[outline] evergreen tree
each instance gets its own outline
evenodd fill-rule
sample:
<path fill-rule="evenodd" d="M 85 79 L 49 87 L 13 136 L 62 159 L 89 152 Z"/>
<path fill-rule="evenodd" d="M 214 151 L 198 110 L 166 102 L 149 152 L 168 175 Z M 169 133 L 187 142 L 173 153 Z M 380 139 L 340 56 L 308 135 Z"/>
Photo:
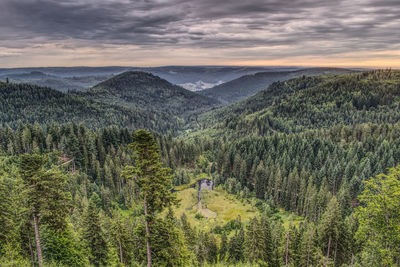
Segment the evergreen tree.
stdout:
<path fill-rule="evenodd" d="M 242 227 L 240 230 L 235 232 L 234 236 L 231 237 L 229 241 L 228 252 L 228 261 L 235 262 L 242 262 L 244 259 L 244 231 Z"/>
<path fill-rule="evenodd" d="M 245 234 L 245 250 L 247 259 L 251 262 L 257 262 L 260 264 L 266 264 L 270 267 L 273 263 L 273 252 L 271 231 L 269 222 L 266 216 L 264 216 L 259 219 L 253 218 L 249 223 L 248 228 Z"/>
<path fill-rule="evenodd" d="M 340 264 L 346 261 L 348 255 L 347 244 L 347 240 L 348 236 L 345 230 L 338 202 L 336 198 L 337 197 L 333 197 L 328 204 L 326 211 L 323 214 L 317 228 L 318 233 L 319 243 L 323 253 L 326 255 L 326 259 L 332 259 L 335 264 L 340 266 Z"/>
<path fill-rule="evenodd" d="M 101 224 L 98 208 L 97 209 L 93 196 L 89 202 L 84 219 L 84 227 L 83 236 L 86 242 L 86 245 L 88 249 L 90 254 L 89 258 L 91 263 L 96 266 L 103 266 L 107 264 L 108 246 Z"/>
<path fill-rule="evenodd" d="M 228 241 L 227 236 L 225 232 L 223 232 L 221 236 L 221 243 L 219 251 L 219 261 L 221 262 L 225 262 L 228 251 Z"/>
<path fill-rule="evenodd" d="M 149 226 L 150 234 L 151 232 L 149 243 L 151 244 L 152 258 L 152 263 L 156 266 L 166 266 L 170 267 L 177 266 L 187 266 L 191 258 L 190 252 L 186 246 L 183 232 L 177 228 L 173 219 L 166 217 L 168 218 L 155 218 Z M 145 225 L 142 223 L 138 223 L 134 231 L 134 257 L 138 262 L 142 263 L 147 261 L 147 251 L 146 244 L 147 242 Z"/>
<path fill-rule="evenodd" d="M 188 247 L 188 249 L 193 251 L 197 242 L 197 236 L 195 231 L 191 226 L 187 219 L 187 217 L 185 213 L 183 213 L 180 219 L 181 223 L 181 228 L 183 232 L 185 238 L 185 242 Z"/>
<path fill-rule="evenodd" d="M 140 191 L 140 195 L 143 201 L 145 217 L 147 266 L 152 267 L 152 256 L 150 240 L 152 236 L 149 225 L 154 223 L 157 213 L 161 212 L 166 207 L 168 207 L 176 203 L 175 197 L 170 190 L 171 189 L 172 177 L 170 174 L 170 169 L 163 167 L 159 157 L 157 145 L 152 135 L 148 132 L 144 130 L 138 130 L 134 135 L 134 142 L 130 146 L 134 153 L 133 157 L 135 166 L 126 166 L 125 173 L 126 177 L 134 180 Z"/>
<path fill-rule="evenodd" d="M 70 198 L 69 194 L 65 192 L 65 178 L 60 172 L 52 170 L 45 171 L 43 167 L 47 160 L 46 157 L 35 154 L 22 154 L 20 162 L 20 173 L 25 185 L 28 198 L 28 203 L 33 221 L 36 244 L 38 263 L 41 267 L 43 261 L 42 254 L 42 248 L 39 227 L 42 222 L 56 232 L 61 233 L 67 228 L 66 217 L 69 209 L 69 205 Z"/>
<path fill-rule="evenodd" d="M 127 264 L 127 265 L 131 264 L 132 239 L 128 230 L 124 219 L 121 215 L 119 210 L 113 210 L 112 214 L 110 232 L 111 237 L 115 247 L 117 248 L 119 261 L 122 264 Z"/>
<path fill-rule="evenodd" d="M 306 225 L 305 229 L 302 234 L 300 243 L 299 248 L 299 266 L 314 266 L 315 264 L 315 257 L 317 245 L 316 242 L 316 234 L 315 225 L 311 222 Z"/>

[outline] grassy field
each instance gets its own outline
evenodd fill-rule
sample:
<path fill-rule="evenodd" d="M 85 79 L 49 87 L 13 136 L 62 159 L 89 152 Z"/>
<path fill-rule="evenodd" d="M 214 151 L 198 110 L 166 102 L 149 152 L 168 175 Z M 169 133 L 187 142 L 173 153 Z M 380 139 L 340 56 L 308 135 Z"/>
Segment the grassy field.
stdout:
<path fill-rule="evenodd" d="M 227 193 L 224 189 L 218 187 L 211 191 L 203 189 L 202 196 L 202 202 L 199 206 L 198 199 L 198 192 L 197 188 L 188 188 L 175 193 L 180 201 L 180 205 L 175 210 L 176 217 L 179 218 L 185 213 L 190 224 L 199 229 L 211 230 L 217 226 L 224 226 L 226 223 L 239 217 L 243 223 L 247 222 L 253 217 L 258 215 L 259 211 L 254 204 L 257 200 L 255 199 L 243 199 L 235 195 Z M 272 220 L 281 220 L 286 230 L 291 224 L 297 226 L 303 221 L 303 218 L 285 210 L 279 208 L 278 212 L 274 213 L 271 217 Z"/>
<path fill-rule="evenodd" d="M 189 188 L 176 193 L 180 202 L 180 206 L 174 211 L 178 219 L 184 212 L 187 216 L 189 221 L 192 225 L 202 229 L 211 229 L 217 226 L 224 226 L 228 221 L 233 220 L 240 216 L 242 222 L 247 222 L 249 219 L 258 214 L 258 210 L 254 207 L 245 201 L 241 201 L 236 198 L 236 196 L 228 194 L 225 190 L 218 188 L 212 191 L 203 190 L 202 195 L 202 204 L 200 209 L 198 202 L 198 191 L 194 188 Z"/>

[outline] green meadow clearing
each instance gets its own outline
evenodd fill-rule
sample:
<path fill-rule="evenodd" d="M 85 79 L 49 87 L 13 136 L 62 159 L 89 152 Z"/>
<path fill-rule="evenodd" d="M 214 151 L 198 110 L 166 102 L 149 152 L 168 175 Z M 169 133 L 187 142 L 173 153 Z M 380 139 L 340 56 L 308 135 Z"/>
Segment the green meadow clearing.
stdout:
<path fill-rule="evenodd" d="M 175 192 L 180 201 L 179 205 L 175 210 L 176 217 L 179 218 L 185 213 L 190 224 L 198 229 L 211 230 L 219 226 L 221 227 L 233 220 L 240 219 L 242 223 L 246 224 L 251 218 L 260 214 L 260 210 L 256 205 L 257 200 L 254 198 L 242 198 L 239 196 L 227 193 L 222 187 L 218 186 L 213 190 L 202 189 L 201 204 L 199 204 L 198 197 L 198 188 L 192 188 L 188 187 L 180 191 Z M 284 227 L 288 228 L 290 224 L 297 225 L 302 221 L 302 218 L 291 213 L 278 208 L 277 210 L 270 215 L 272 220 L 280 220 L 284 223 Z M 183 185 L 181 188 L 185 188 Z"/>

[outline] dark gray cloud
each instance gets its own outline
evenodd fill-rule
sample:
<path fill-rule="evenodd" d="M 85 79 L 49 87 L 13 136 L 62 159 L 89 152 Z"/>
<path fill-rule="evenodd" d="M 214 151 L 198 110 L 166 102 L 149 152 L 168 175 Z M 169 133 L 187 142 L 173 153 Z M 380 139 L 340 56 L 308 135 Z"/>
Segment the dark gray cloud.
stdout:
<path fill-rule="evenodd" d="M 57 54 L 57 48 L 61 50 L 76 49 L 83 47 L 97 49 L 107 46 L 116 46 L 120 48 L 135 46 L 135 51 L 158 49 L 196 49 L 204 51 L 208 49 L 220 50 L 221 54 L 232 58 L 249 60 L 258 58 L 273 59 L 285 56 L 323 56 L 363 51 L 376 52 L 400 49 L 400 1 L 396 0 L 228 0 L 221 1 L 209 0 L 26 0 L 0 0 L 0 46 L 3 50 L 0 57 L 16 57 L 24 48 L 37 49 L 53 44 L 54 53 Z"/>

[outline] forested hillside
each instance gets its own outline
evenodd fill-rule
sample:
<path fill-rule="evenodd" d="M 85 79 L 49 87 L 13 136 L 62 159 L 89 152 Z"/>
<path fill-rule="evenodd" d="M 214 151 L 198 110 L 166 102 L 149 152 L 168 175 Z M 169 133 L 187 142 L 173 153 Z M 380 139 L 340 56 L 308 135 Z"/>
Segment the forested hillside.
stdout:
<path fill-rule="evenodd" d="M 302 77 L 283 82 L 277 82 L 250 98 L 240 102 L 205 113 L 199 117 L 197 127 L 204 128 L 212 128 L 211 133 L 220 133 L 224 135 L 230 133 L 236 136 L 253 135 L 269 135 L 276 131 L 281 132 L 298 132 L 308 129 L 316 129 L 327 128 L 338 124 L 349 125 L 368 122 L 381 123 L 396 123 L 399 119 L 400 71 L 378 71 L 339 75 Z"/>
<path fill-rule="evenodd" d="M 173 66 L 151 67 L 130 67 L 107 66 L 103 67 L 55 67 L 5 68 L 0 68 L 0 80 L 5 81 L 6 78 L 15 83 L 28 83 L 43 86 L 49 86 L 55 89 L 64 91 L 67 89 L 87 89 L 92 87 L 100 82 L 119 74 L 129 71 L 136 71 L 150 73 L 168 81 L 173 84 L 179 85 L 187 89 L 194 91 L 200 90 L 241 77 L 241 76 L 265 71 L 291 71 L 299 68 L 293 67 L 272 67 L 216 66 Z"/>
<path fill-rule="evenodd" d="M 158 112 L 132 107 L 126 108 L 121 106 L 101 103 L 79 96 L 71 94 L 66 94 L 49 88 L 26 84 L 20 84 L 4 83 L 0 82 L 0 123 L 6 123 L 14 128 L 17 127 L 19 122 L 30 123 L 36 122 L 42 124 L 52 122 L 63 123 L 72 121 L 77 123 L 82 122 L 93 129 L 110 125 L 126 126 L 132 128 L 144 128 L 166 133 L 175 131 L 180 123 L 178 118 Z"/>
<path fill-rule="evenodd" d="M 194 111 L 198 112 L 216 105 L 218 101 L 202 96 L 178 86 L 172 84 L 167 81 L 148 73 L 131 71 L 123 73 L 101 83 L 86 92 L 79 93 L 79 95 L 102 102 L 110 104 L 115 104 L 127 107 L 132 107 L 164 112 L 175 115 L 181 115 L 185 113 Z"/>
<path fill-rule="evenodd" d="M 352 70 L 336 68 L 309 68 L 311 69 L 306 69 L 291 71 L 279 71 L 259 72 L 254 74 L 246 75 L 236 79 L 199 92 L 201 94 L 220 101 L 225 104 L 233 103 L 251 96 L 266 88 L 274 82 L 289 80 L 296 77 L 321 75 L 349 73 Z"/>
<path fill-rule="evenodd" d="M 138 129 L 146 126 L 127 124 L 120 117 L 129 120 L 135 118 L 124 112 L 132 110 L 133 103 L 169 114 L 188 114 L 211 106 L 207 99 L 178 94 L 180 87 L 174 91 L 156 77 L 134 73 L 127 73 L 145 80 L 112 80 L 83 94 L 63 94 L 50 89 L 26 85 L 1 84 L 3 125 L 0 129 L 0 226 L 0 262 L 7 266 L 140 266 L 277 266 L 398 266 L 400 259 L 400 168 L 400 91 L 400 71 L 378 70 L 362 73 L 301 77 L 271 84 L 267 89 L 246 100 L 227 106 L 206 111 L 199 115 L 196 122 L 175 125 L 177 137 L 167 133 L 171 122 L 155 117 L 142 123 L 153 123 L 153 133 Z M 65 123 L 69 117 L 60 111 L 71 111 L 77 123 Z M 211 186 L 202 189 L 200 181 L 212 182 Z M 157 93 L 162 88 L 168 89 L 161 99 Z M 157 83 L 151 88 L 151 79 Z"/>

